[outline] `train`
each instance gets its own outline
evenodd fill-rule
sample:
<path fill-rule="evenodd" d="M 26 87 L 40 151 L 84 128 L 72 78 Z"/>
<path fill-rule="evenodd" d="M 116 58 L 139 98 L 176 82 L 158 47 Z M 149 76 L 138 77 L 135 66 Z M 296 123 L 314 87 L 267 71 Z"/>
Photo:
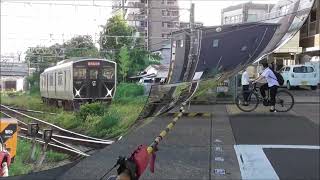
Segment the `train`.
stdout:
<path fill-rule="evenodd" d="M 71 58 L 73 59 L 68 59 L 58 62 L 57 65 L 46 69 L 40 75 L 40 93 L 43 102 L 49 105 L 54 105 L 60 107 L 62 106 L 66 109 L 70 109 L 79 108 L 82 103 L 90 103 L 96 101 L 111 101 L 115 95 L 117 82 L 117 66 L 116 62 L 105 59 L 91 58 Z"/>

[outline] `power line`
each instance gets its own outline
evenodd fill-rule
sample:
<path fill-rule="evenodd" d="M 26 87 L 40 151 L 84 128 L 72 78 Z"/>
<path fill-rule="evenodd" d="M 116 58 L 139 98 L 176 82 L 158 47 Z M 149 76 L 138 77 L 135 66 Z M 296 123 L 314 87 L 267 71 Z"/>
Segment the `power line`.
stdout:
<path fill-rule="evenodd" d="M 77 4 L 71 3 L 73 4 L 67 3 L 45 3 L 41 2 L 23 1 L 4 1 L 2 0 L 1 3 L 21 4 L 41 5 L 59 6 L 65 6 L 82 7 L 80 6 L 87 7 L 100 7 L 107 8 L 105 7 L 119 8 L 123 8 L 144 9 L 160 9 L 177 10 L 190 10 L 186 8 L 169 7 L 165 6 L 163 7 L 149 7 L 137 6 L 138 7 L 131 6 L 121 6 L 107 5 L 89 4 Z"/>
<path fill-rule="evenodd" d="M 275 19 L 286 16 L 291 15 L 296 13 L 301 12 L 305 10 L 312 8 L 310 6 L 309 8 L 305 8 L 298 11 L 293 11 L 295 12 L 285 14 L 283 15 L 272 18 L 266 19 L 259 21 L 254 22 L 256 23 L 263 22 L 269 20 Z M 242 30 L 248 28 L 250 28 L 261 25 L 262 24 L 254 24 L 256 25 L 249 26 L 245 28 L 239 29 L 232 31 L 225 32 L 225 34 L 230 33 L 236 31 Z M 164 42 L 168 41 L 168 38 L 162 38 L 167 40 L 164 40 L 164 41 L 152 44 L 150 44 L 150 46 L 164 43 Z M 215 35 L 211 36 L 209 37 L 214 37 Z M 182 30 L 183 31 L 187 32 L 188 31 Z M 50 39 L 53 40 L 55 39 Z M 268 12 L 267 14 L 269 14 Z M 235 23 L 234 25 L 236 25 Z M 219 27 L 218 25 L 217 27 Z M 207 38 L 209 38 L 208 36 Z M 43 38 L 42 40 L 44 40 Z M 220 34 L 221 36 L 221 33 Z"/>

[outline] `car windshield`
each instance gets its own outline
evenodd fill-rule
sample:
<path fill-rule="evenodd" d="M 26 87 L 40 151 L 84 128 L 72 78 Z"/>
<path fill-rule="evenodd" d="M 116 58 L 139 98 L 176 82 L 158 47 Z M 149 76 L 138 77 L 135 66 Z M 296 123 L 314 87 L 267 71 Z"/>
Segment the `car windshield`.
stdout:
<path fill-rule="evenodd" d="M 293 70 L 294 73 L 310 73 L 314 72 L 314 71 L 313 67 L 307 66 L 301 66 L 299 67 L 294 67 Z"/>

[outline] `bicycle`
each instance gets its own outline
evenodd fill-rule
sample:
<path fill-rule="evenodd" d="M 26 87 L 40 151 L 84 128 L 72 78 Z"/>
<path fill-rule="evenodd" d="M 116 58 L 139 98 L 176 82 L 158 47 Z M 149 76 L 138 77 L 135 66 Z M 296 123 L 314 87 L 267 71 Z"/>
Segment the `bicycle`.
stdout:
<path fill-rule="evenodd" d="M 254 86 L 250 85 L 251 86 L 248 91 L 247 90 L 248 96 L 247 103 L 245 103 L 243 94 L 237 96 L 235 100 L 235 103 L 240 110 L 246 112 L 250 112 L 254 110 L 258 107 L 259 103 L 259 102 L 263 102 L 264 107 L 265 106 L 270 106 L 270 90 L 268 90 L 267 100 L 264 100 L 264 99 L 260 93 L 256 85 L 256 82 L 252 85 Z M 282 89 L 278 89 L 276 96 L 276 100 L 275 109 L 278 112 L 286 112 L 292 109 L 294 104 L 294 98 L 292 94 L 286 90 Z"/>

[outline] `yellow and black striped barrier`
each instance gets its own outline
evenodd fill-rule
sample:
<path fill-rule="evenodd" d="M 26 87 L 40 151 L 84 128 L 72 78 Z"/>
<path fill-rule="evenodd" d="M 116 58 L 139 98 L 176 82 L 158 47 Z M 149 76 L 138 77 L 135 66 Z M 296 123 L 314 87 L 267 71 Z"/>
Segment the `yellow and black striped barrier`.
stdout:
<path fill-rule="evenodd" d="M 184 107 L 186 104 L 187 103 L 182 103 L 182 107 L 181 105 L 179 112 L 180 110 L 180 112 L 176 114 L 171 123 L 168 124 L 165 130 L 161 131 L 161 132 L 158 137 L 156 137 L 154 141 L 147 149 L 148 153 L 151 154 L 155 151 L 156 151 L 157 147 L 157 146 L 162 139 L 168 134 L 170 130 L 172 130 L 175 125 L 179 119 L 180 118 L 183 116 L 184 112 L 185 112 Z"/>
<path fill-rule="evenodd" d="M 181 115 L 184 117 L 210 117 L 210 113 L 208 112 L 185 112 Z M 181 112 L 172 112 L 165 114 L 165 116 L 170 116 L 168 117 L 172 116 L 176 116 Z"/>

